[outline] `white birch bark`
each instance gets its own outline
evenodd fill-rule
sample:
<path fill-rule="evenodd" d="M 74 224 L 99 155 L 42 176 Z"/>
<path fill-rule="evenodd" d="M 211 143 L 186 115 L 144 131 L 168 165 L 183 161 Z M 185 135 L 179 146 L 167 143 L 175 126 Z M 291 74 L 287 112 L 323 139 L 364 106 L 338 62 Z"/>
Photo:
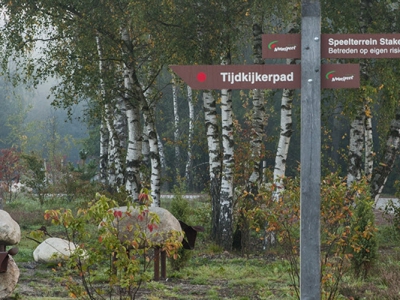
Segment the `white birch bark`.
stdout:
<path fill-rule="evenodd" d="M 116 169 L 117 169 L 116 165 L 118 165 L 118 157 L 116 153 L 117 146 L 116 135 L 111 124 L 112 124 L 112 114 L 110 113 L 110 109 L 108 104 L 105 104 L 106 124 L 109 135 L 108 154 L 108 180 L 110 187 L 115 188 L 117 187 L 116 173 Z"/>
<path fill-rule="evenodd" d="M 142 148 L 142 133 L 140 121 L 140 101 L 137 97 L 138 93 L 134 89 L 133 85 L 134 67 L 131 65 L 134 63 L 127 60 L 128 52 L 126 49 L 124 67 L 124 83 L 125 93 L 124 97 L 126 106 L 126 111 L 128 130 L 128 145 L 126 159 L 126 189 L 130 194 L 134 202 L 137 201 L 141 189 L 140 178 L 140 168 Z M 125 46 L 130 45 L 129 33 L 126 27 L 121 30 L 122 40 L 125 44 Z"/>
<path fill-rule="evenodd" d="M 216 102 L 211 91 L 203 91 L 203 104 L 205 116 L 206 133 L 208 146 L 209 158 L 210 189 L 210 192 L 212 204 L 212 234 L 213 240 L 218 241 L 219 230 L 220 202 L 219 198 L 220 196 L 221 164 L 220 143 L 218 129 L 216 106 Z"/>
<path fill-rule="evenodd" d="M 188 187 L 190 183 L 191 179 L 191 171 L 193 162 L 192 155 L 192 144 L 194 129 L 194 108 L 192 91 L 191 87 L 187 86 L 187 97 L 189 112 L 189 118 L 188 139 L 188 145 L 187 156 L 187 160 L 185 168 L 185 178 L 186 186 Z"/>
<path fill-rule="evenodd" d="M 373 151 L 373 135 L 372 122 L 372 118 L 368 115 L 366 115 L 365 120 L 365 171 L 364 171 L 368 181 L 370 181 L 372 175 L 373 167 L 374 152 Z"/>
<path fill-rule="evenodd" d="M 224 249 L 228 250 L 232 248 L 233 212 L 233 187 L 234 149 L 233 130 L 232 107 L 232 95 L 231 90 L 221 90 L 221 109 L 222 131 L 223 160 L 222 169 L 220 199 L 220 213 L 219 222 L 221 229 L 221 244 Z"/>
<path fill-rule="evenodd" d="M 363 151 L 365 151 L 365 126 L 366 122 L 365 107 L 365 95 L 362 95 L 360 101 L 361 101 L 358 105 L 355 117 L 350 126 L 349 147 L 349 162 L 347 180 L 347 185 L 350 187 L 353 182 L 361 179 L 362 173 L 365 167 L 363 169 Z M 369 0 L 360 0 L 360 9 L 359 24 L 361 33 L 366 33 L 367 29 L 371 22 L 371 19 L 368 13 Z M 368 82 L 369 77 L 367 72 L 368 62 L 362 61 L 360 64 L 360 75 L 363 83 Z"/>
<path fill-rule="evenodd" d="M 99 57 L 100 85 L 102 99 L 105 109 L 105 122 L 103 130 L 108 130 L 109 140 L 107 153 L 109 158 L 107 159 L 108 165 L 108 184 L 112 187 L 118 188 L 123 185 L 125 180 L 124 175 L 123 157 L 126 147 L 126 130 L 125 107 L 123 99 L 119 98 L 116 103 L 110 101 L 111 95 L 107 92 L 107 88 L 104 83 L 103 76 L 105 76 L 110 69 L 103 56 L 103 51 L 100 36 L 96 36 L 97 49 Z M 111 109 L 110 102 L 117 108 L 115 110 Z M 100 150 L 105 153 L 105 148 Z M 105 176 L 106 171 L 101 171 Z"/>
<path fill-rule="evenodd" d="M 161 166 L 157 135 L 156 130 L 154 114 L 154 110 L 155 108 L 149 100 L 148 98 L 142 100 L 147 102 L 143 105 L 143 109 L 144 125 L 146 135 L 148 139 L 149 153 L 151 168 L 150 184 L 151 194 L 153 201 L 152 206 L 160 207 L 161 181 Z"/>
<path fill-rule="evenodd" d="M 251 147 L 251 151 L 252 171 L 249 181 L 250 185 L 258 186 L 262 179 L 262 169 L 260 169 L 261 153 L 262 144 L 263 140 L 265 119 L 265 109 L 264 92 L 258 89 L 254 89 L 253 92 L 252 103 L 253 103 L 252 126 L 252 134 L 250 143 Z"/>
<path fill-rule="evenodd" d="M 364 148 L 364 134 L 365 114 L 363 109 L 361 109 L 355 118 L 351 123 L 350 127 L 349 146 L 349 162 L 347 180 L 347 185 L 350 187 L 353 182 L 361 179 L 362 161 L 364 160 L 362 159 Z"/>
<path fill-rule="evenodd" d="M 109 143 L 110 145 L 109 138 L 110 136 L 108 128 L 108 120 L 107 111 L 106 108 L 101 119 L 100 132 L 100 149 L 99 168 L 99 172 L 100 182 L 105 186 L 109 184 L 108 171 L 109 170 L 108 166 L 109 160 L 108 161 L 109 155 Z M 99 61 L 100 83 L 100 92 L 103 102 L 107 101 L 106 100 L 106 92 L 103 77 L 104 68 L 103 61 L 103 57 L 102 50 L 100 42 L 100 38 L 96 35 L 97 51 L 98 49 Z"/>
<path fill-rule="evenodd" d="M 288 154 L 291 136 L 293 131 L 292 128 L 293 127 L 292 120 L 292 106 L 294 90 L 288 89 L 284 89 L 283 92 L 281 102 L 280 134 L 277 150 L 275 158 L 275 164 L 273 177 L 274 179 L 274 184 L 276 185 L 275 196 L 279 197 L 284 188 L 282 180 L 285 176 L 287 156 Z"/>
<path fill-rule="evenodd" d="M 261 152 L 263 141 L 265 122 L 266 124 L 265 103 L 265 94 L 263 90 L 257 89 L 253 89 L 252 98 L 253 109 L 252 112 L 252 131 L 250 144 L 251 150 L 251 158 L 252 172 L 249 179 L 249 184 L 248 191 L 254 194 L 257 193 L 259 185 L 262 180 L 262 168 L 260 168 L 261 162 Z M 255 23 L 253 26 L 253 60 L 254 64 L 264 64 L 264 61 L 262 57 L 262 29 L 260 25 Z"/>
<path fill-rule="evenodd" d="M 179 142 L 179 138 L 180 134 L 179 129 L 179 123 L 180 119 L 179 118 L 178 105 L 177 88 L 176 83 L 175 76 L 173 73 L 172 86 L 172 98 L 173 102 L 174 122 L 174 142 L 175 148 L 174 146 L 175 154 L 175 161 L 176 169 L 178 168 L 179 164 L 180 153 Z"/>
<path fill-rule="evenodd" d="M 164 147 L 161 139 L 158 133 L 157 134 L 157 142 L 159 151 L 161 167 L 164 171 L 166 167 L 166 160 L 165 156 Z"/>
<path fill-rule="evenodd" d="M 142 149 L 142 161 L 147 167 L 150 163 L 150 147 L 149 143 L 148 130 L 147 126 L 144 126 L 142 136 L 143 134 Z"/>
<path fill-rule="evenodd" d="M 115 152 L 114 165 L 115 163 L 115 172 L 116 186 L 118 190 L 120 187 L 125 185 L 124 164 L 125 155 L 127 146 L 127 138 L 126 133 L 127 129 L 126 110 L 126 106 L 122 97 L 118 97 L 115 105 L 115 109 L 109 111 L 113 119 L 113 133 Z"/>
<path fill-rule="evenodd" d="M 106 186 L 109 184 L 108 179 L 108 158 L 109 136 L 109 132 L 108 132 L 105 118 L 102 118 L 100 128 L 100 147 L 99 168 L 99 177 L 100 183 Z"/>
<path fill-rule="evenodd" d="M 129 142 L 127 151 L 126 164 L 126 189 L 130 194 L 134 201 L 138 200 L 138 196 L 140 192 L 140 168 L 139 170 L 141 154 L 142 137 L 141 132 L 140 120 L 139 105 L 134 105 L 128 104 L 126 113 L 128 122 L 128 140 Z"/>

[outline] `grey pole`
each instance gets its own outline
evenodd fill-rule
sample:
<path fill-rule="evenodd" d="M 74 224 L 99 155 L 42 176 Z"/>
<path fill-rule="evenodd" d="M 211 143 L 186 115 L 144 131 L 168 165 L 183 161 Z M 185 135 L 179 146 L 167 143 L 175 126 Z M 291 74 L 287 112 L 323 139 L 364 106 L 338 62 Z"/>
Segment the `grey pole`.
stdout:
<path fill-rule="evenodd" d="M 315 300 L 321 298 L 320 269 L 320 212 L 321 150 L 321 122 L 320 111 L 321 89 L 321 46 L 320 42 L 321 32 L 321 12 L 319 0 L 302 0 L 301 51 L 301 162 L 300 182 L 301 188 L 300 205 L 301 213 L 300 236 L 300 299 L 305 300 Z"/>

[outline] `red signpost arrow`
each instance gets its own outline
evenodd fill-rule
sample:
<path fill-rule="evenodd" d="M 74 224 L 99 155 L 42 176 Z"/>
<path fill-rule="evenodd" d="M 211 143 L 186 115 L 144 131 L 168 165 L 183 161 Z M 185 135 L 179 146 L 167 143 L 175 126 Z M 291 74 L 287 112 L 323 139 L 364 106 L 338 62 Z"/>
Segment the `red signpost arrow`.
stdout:
<path fill-rule="evenodd" d="M 185 65 L 175 65 L 169 67 L 178 75 L 193 89 L 277 89 L 290 88 L 294 89 L 300 87 L 300 65 Z"/>
<path fill-rule="evenodd" d="M 169 67 L 188 84 L 193 89 L 205 90 L 206 89 L 281 89 L 285 88 L 292 89 L 299 89 L 301 86 L 301 76 L 300 65 L 202 65 L 174 65 Z M 321 84 L 322 88 L 359 88 L 360 77 L 359 64 L 326 64 L 321 66 Z"/>

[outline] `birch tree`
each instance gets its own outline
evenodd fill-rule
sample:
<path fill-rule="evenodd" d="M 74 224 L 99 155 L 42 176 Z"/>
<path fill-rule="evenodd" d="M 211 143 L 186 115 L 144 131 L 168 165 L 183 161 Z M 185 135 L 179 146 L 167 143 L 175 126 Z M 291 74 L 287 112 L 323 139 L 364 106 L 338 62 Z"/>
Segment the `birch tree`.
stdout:
<path fill-rule="evenodd" d="M 261 152 L 263 141 L 265 123 L 266 123 L 264 91 L 259 89 L 253 89 L 252 94 L 253 112 L 251 120 L 252 120 L 252 134 L 250 143 L 251 151 L 251 158 L 252 172 L 249 179 L 249 184 L 248 191 L 253 194 L 257 194 L 259 184 L 261 183 L 262 179 L 260 167 L 261 159 Z M 253 60 L 254 64 L 264 64 L 264 60 L 262 58 L 262 25 L 255 23 L 253 25 Z"/>
<path fill-rule="evenodd" d="M 397 91 L 399 87 L 396 77 L 398 60 L 387 61 L 378 59 L 371 65 L 368 60 L 362 60 L 360 64 L 362 83 L 355 106 L 352 110 L 352 120 L 350 130 L 348 175 L 347 183 L 350 185 L 354 180 L 359 180 L 364 174 L 369 179 L 371 196 L 377 200 L 394 165 L 397 151 L 397 125 L 399 101 Z M 344 27 L 349 31 L 357 30 L 361 33 L 376 32 L 394 32 L 398 30 L 398 25 L 396 11 L 397 7 L 392 3 L 364 0 L 360 1 L 326 2 L 327 10 L 335 10 L 340 13 L 331 16 L 329 23 L 333 30 L 339 30 Z M 384 137 L 381 141 L 380 151 L 374 151 L 371 121 L 373 115 L 377 119 L 376 123 L 382 128 L 380 135 Z M 373 112 L 374 107 L 378 107 L 382 110 L 378 115 Z M 348 17 L 358 15 L 358 19 Z M 332 7 L 337 5 L 336 9 Z"/>
<path fill-rule="evenodd" d="M 216 101 L 211 91 L 203 91 L 203 105 L 205 117 L 205 121 L 207 141 L 208 146 L 209 162 L 210 186 L 210 193 L 212 205 L 212 235 L 215 240 L 217 239 L 220 231 L 220 225 L 219 220 L 221 212 L 220 193 L 220 186 L 222 166 L 219 133 L 219 128 L 217 118 Z"/>
<path fill-rule="evenodd" d="M 15 45 L 25 45 L 23 51 L 33 49 L 39 40 L 46 43 L 41 58 L 31 58 L 31 62 L 25 63 L 24 71 L 33 76 L 35 81 L 45 80 L 49 74 L 58 76 L 61 84 L 53 90 L 56 96 L 55 105 L 69 107 L 81 97 L 95 99 L 102 105 L 110 104 L 109 109 L 105 109 L 107 123 L 107 130 L 111 133 L 110 142 L 113 151 L 121 150 L 123 154 L 127 148 L 126 162 L 121 163 L 126 169 L 118 168 L 118 173 L 128 176 L 116 182 L 120 186 L 126 183 L 127 190 L 131 192 L 133 199 L 137 199 L 141 184 L 138 170 L 141 160 L 141 144 L 142 140 L 140 107 L 145 100 L 144 89 L 155 81 L 144 73 L 157 74 L 162 64 L 159 57 L 149 61 L 150 53 L 156 54 L 155 45 L 159 45 L 154 40 L 163 35 L 156 36 L 159 31 L 152 32 L 148 22 L 147 3 L 139 2 L 133 7 L 129 1 L 122 1 L 116 7 L 114 2 L 104 1 L 90 5 L 76 1 L 67 3 L 48 1 L 8 2 L 4 1 L 3 5 L 7 6 L 10 16 L 10 21 L 2 34 L 2 40 L 8 39 L 9 50 L 17 49 Z M 112 68 L 113 72 L 108 78 L 112 78 L 115 92 L 107 102 L 97 99 L 100 74 L 99 61 L 105 62 L 108 58 L 118 68 Z M 127 119 L 129 145 L 124 144 L 127 138 L 121 138 L 123 131 L 120 120 Z M 96 35 L 104 39 L 102 53 L 103 58 L 100 58 L 95 40 Z M 13 38 L 14 32 L 20 32 L 20 40 Z M 37 31 L 44 29 L 44 33 Z M 146 72 L 153 68 L 153 72 Z M 112 153 L 108 151 L 109 158 Z M 110 159 L 114 164 L 116 160 Z"/>
<path fill-rule="evenodd" d="M 233 128 L 232 99 L 232 91 L 228 89 L 223 89 L 221 92 L 221 115 L 222 137 L 222 154 L 223 152 L 222 165 L 221 187 L 220 196 L 220 211 L 219 220 L 221 245 L 226 249 L 232 249 L 233 225 L 233 191 L 234 151 Z M 228 53 L 221 63 L 225 65 L 231 63 L 230 53 Z"/>
<path fill-rule="evenodd" d="M 175 161 L 174 163 L 177 174 L 179 177 L 179 168 L 180 157 L 179 136 L 180 136 L 179 125 L 180 120 L 179 117 L 177 88 L 175 75 L 173 75 L 172 84 L 172 100 L 173 104 L 174 122 L 174 145 Z"/>
<path fill-rule="evenodd" d="M 279 141 L 275 158 L 275 164 L 273 178 L 276 185 L 276 194 L 278 197 L 284 188 L 282 180 L 285 176 L 287 156 L 288 156 L 290 141 L 292 134 L 293 130 L 292 117 L 292 107 L 294 90 L 290 89 L 284 89 L 283 91 L 281 103 L 280 131 Z"/>
<path fill-rule="evenodd" d="M 191 181 L 192 171 L 191 169 L 193 164 L 192 151 L 192 145 L 194 130 L 194 123 L 195 119 L 194 114 L 194 107 L 192 90 L 190 86 L 187 86 L 187 100 L 189 112 L 189 118 L 188 135 L 188 139 L 187 144 L 188 142 L 187 151 L 187 159 L 185 169 L 185 176 L 186 186 L 189 186 Z"/>

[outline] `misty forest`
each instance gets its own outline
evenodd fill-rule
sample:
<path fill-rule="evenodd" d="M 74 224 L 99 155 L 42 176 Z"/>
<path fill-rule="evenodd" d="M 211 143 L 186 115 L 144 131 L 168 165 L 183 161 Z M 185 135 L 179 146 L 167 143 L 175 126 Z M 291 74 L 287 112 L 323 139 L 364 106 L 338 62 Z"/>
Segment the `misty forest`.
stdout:
<path fill-rule="evenodd" d="M 264 250 L 277 243 L 284 243 L 283 255 L 288 255 L 294 287 L 298 284 L 297 248 L 298 230 L 300 158 L 300 89 L 194 90 L 170 69 L 170 65 L 230 65 L 301 64 L 301 59 L 262 59 L 262 34 L 301 33 L 301 1 L 251 0 L 84 0 L 0 0 L 1 8 L 0 147 L 1 210 L 19 199 L 18 191 L 45 207 L 49 195 L 62 195 L 76 209 L 89 209 L 92 199 L 114 199 L 118 204 L 143 203 L 143 199 L 152 199 L 152 207 L 164 207 L 170 202 L 164 196 L 193 194 L 205 200 L 209 214 L 200 221 L 211 241 L 226 251 L 239 250 L 242 254 L 251 252 L 255 238 Z M 323 287 L 326 299 L 334 299 L 338 294 L 338 284 L 348 261 L 357 274 L 367 274 L 375 257 L 375 224 L 370 217 L 376 202 L 383 196 L 398 197 L 400 190 L 400 162 L 398 158 L 400 138 L 400 59 L 323 59 L 322 63 L 360 63 L 360 89 L 323 89 L 321 93 L 321 156 L 322 238 L 327 247 L 323 247 Z M 321 0 L 322 33 L 396 33 L 400 31 L 399 11 L 400 2 L 393 0 Z M 47 212 L 47 219 L 73 221 L 55 213 Z"/>
<path fill-rule="evenodd" d="M 290 297 L 286 298 L 273 288 L 222 289 L 225 299 L 233 299 L 235 293 L 259 293 L 253 299 L 299 299 L 299 262 L 301 89 L 242 89 L 198 90 L 186 84 L 170 67 L 176 65 L 301 65 L 301 59 L 263 59 L 263 34 L 301 34 L 302 0 L 39 0 L 0 0 L 0 64 L 0 210 L 10 210 L 26 230 L 45 224 L 49 228 L 63 232 L 78 247 L 63 270 L 71 298 L 104 299 L 102 295 L 118 293 L 134 300 L 141 283 L 152 280 L 147 271 L 150 248 L 164 251 L 177 261 L 170 264 L 179 271 L 190 260 L 181 247 L 188 237 L 180 239 L 181 229 L 160 245 L 153 244 L 145 235 L 157 229 L 158 217 L 152 217 L 144 230 L 135 230 L 130 224 L 125 227 L 134 238 L 123 242 L 117 225 L 126 215 L 115 207 L 138 205 L 137 223 L 152 209 L 168 208 L 181 221 L 191 225 L 177 225 L 199 232 L 199 246 L 209 241 L 225 255 L 232 253 L 265 255 L 253 268 L 275 262 L 277 267 L 261 269 L 285 276 L 283 288 Z M 321 292 L 324 299 L 339 299 L 337 295 L 348 295 L 344 299 L 376 299 L 354 297 L 369 291 L 360 284 L 358 290 L 351 285 L 354 281 L 381 273 L 373 271 L 378 258 L 378 241 L 397 243 L 400 239 L 400 208 L 391 203 L 391 231 L 382 230 L 381 223 L 374 223 L 379 199 L 400 197 L 400 60 L 379 57 L 374 58 L 352 59 L 322 58 L 322 64 L 360 64 L 360 88 L 321 89 Z M 400 0 L 321 0 L 321 33 L 326 34 L 398 34 L 400 30 Z M 399 280 L 377 279 L 385 288 L 370 287 L 384 299 L 396 299 L 381 295 L 399 294 L 400 269 L 390 264 Z M 20 261 L 33 259 L 25 238 Z M 45 227 L 38 236 L 37 228 L 26 236 L 38 242 L 47 232 Z M 32 211 L 14 203 L 37 203 Z M 211 274 L 211 278 L 229 267 L 224 264 Z M 195 258 L 194 264 L 211 266 L 211 258 L 199 263 Z M 34 224 L 33 211 L 40 211 L 40 220 Z M 45 209 L 50 205 L 59 205 L 55 198 L 64 201 L 54 210 Z M 399 251 L 386 245 L 390 255 Z M 195 240 L 191 240 L 188 247 L 193 250 Z M 352 269 L 354 277 L 344 277 Z"/>

